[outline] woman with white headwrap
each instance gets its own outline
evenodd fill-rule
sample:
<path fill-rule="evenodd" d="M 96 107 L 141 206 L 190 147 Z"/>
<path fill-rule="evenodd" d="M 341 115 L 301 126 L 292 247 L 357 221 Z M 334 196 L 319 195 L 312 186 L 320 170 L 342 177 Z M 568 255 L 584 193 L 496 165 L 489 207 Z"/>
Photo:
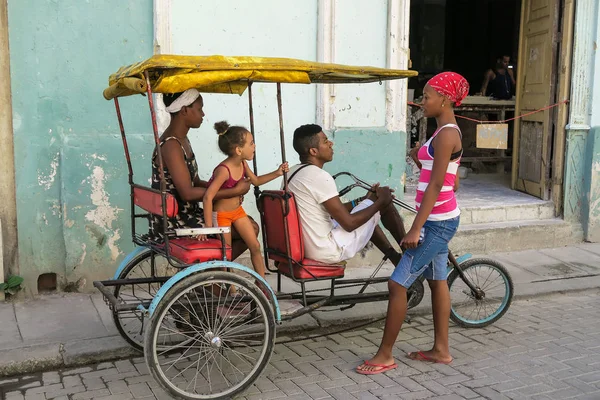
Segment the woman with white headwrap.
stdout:
<path fill-rule="evenodd" d="M 191 128 L 199 128 L 202 123 L 204 115 L 203 108 L 203 100 L 198 90 L 190 89 L 184 92 L 163 95 L 163 101 L 171 117 L 170 123 L 160 138 L 160 150 L 162 154 L 167 191 L 173 195 L 178 203 L 179 213 L 173 218 L 169 218 L 167 229 L 172 232 L 175 228 L 197 228 L 204 227 L 204 214 L 200 204 L 207 189 L 207 182 L 200 179 L 195 155 L 188 138 L 188 134 Z M 245 179 L 232 188 L 220 190 L 217 195 L 220 198 L 231 198 L 245 195 L 250 187 L 249 181 Z M 152 239 L 159 242 L 164 240 L 163 233 L 162 217 L 153 216 L 150 225 L 150 235 Z M 160 175 L 156 149 L 152 158 L 152 187 L 160 190 Z M 234 259 L 246 250 L 246 245 L 233 230 L 232 235 L 233 242 L 232 247 Z M 258 225 L 253 221 L 255 229 L 258 235 Z"/>

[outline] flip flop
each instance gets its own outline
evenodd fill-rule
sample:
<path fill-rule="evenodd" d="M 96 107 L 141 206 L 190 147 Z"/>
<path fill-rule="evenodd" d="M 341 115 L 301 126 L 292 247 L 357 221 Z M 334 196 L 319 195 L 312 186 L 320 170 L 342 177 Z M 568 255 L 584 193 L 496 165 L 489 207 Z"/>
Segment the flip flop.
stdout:
<path fill-rule="evenodd" d="M 395 369 L 398 367 L 397 363 L 389 364 L 391 365 L 376 364 L 367 360 L 362 364 L 364 365 L 381 368 L 380 369 L 372 371 L 367 371 L 356 368 L 356 372 L 360 374 L 367 375 L 373 375 L 387 372 L 388 371 Z"/>
<path fill-rule="evenodd" d="M 412 360 L 429 362 L 434 363 L 444 364 L 446 365 L 450 364 L 453 360 L 447 361 L 435 360 L 431 358 L 426 355 L 421 351 L 416 351 L 418 352 L 411 352 L 407 354 L 407 357 Z"/>

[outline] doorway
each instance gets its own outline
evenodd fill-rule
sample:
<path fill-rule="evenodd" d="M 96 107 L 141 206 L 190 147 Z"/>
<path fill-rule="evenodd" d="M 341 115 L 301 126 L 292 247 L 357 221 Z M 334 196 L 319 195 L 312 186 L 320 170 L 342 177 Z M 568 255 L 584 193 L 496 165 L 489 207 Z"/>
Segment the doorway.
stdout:
<path fill-rule="evenodd" d="M 409 88 L 414 90 L 414 98 L 418 100 L 428 79 L 440 72 L 450 70 L 463 74 L 471 86 L 469 96 L 455 112 L 460 116 L 483 121 L 498 121 L 539 109 L 556 102 L 558 88 L 565 85 L 566 78 L 558 73 L 558 61 L 562 50 L 557 43 L 561 26 L 569 23 L 563 14 L 562 0 L 411 0 L 410 43 L 412 68 L 419 72 L 419 77 L 410 82 Z M 559 112 L 554 109 L 538 113 L 530 117 L 509 122 L 506 135 L 506 149 L 478 148 L 477 143 L 477 123 L 463 119 L 457 119 L 463 133 L 464 158 L 461 164 L 467 170 L 467 179 L 473 178 L 481 183 L 474 188 L 490 185 L 506 187 L 508 193 L 513 192 L 516 198 L 526 199 L 523 193 L 542 200 L 556 199 L 552 191 L 563 189 L 551 184 L 557 163 L 562 165 L 564 147 L 556 145 L 565 139 L 556 122 Z M 481 94 L 484 77 L 489 70 L 501 73 L 507 69 L 498 69 L 498 59 L 508 60 L 508 67 L 513 73 L 515 80 L 511 88 L 512 99 L 499 99 L 489 92 Z M 419 128 L 411 127 L 410 148 L 418 141 L 426 140 L 435 131 L 435 121 L 428 120 L 424 127 L 421 119 Z"/>

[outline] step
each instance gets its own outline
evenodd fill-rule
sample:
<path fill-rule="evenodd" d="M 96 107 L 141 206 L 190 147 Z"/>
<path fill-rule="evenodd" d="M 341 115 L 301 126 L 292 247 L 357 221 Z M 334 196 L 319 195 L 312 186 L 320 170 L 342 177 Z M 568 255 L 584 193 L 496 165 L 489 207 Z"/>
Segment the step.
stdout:
<path fill-rule="evenodd" d="M 497 222 L 461 225 L 456 235 L 450 243 L 452 251 L 460 254 L 468 252 L 475 254 L 489 254 L 497 252 L 502 252 L 559 247 L 583 242 L 583 232 L 580 226 L 575 225 L 558 218 L 540 219 Z"/>
<path fill-rule="evenodd" d="M 502 222 L 538 220 L 551 219 L 555 217 L 554 212 L 554 204 L 550 201 L 541 201 L 522 204 L 511 204 L 473 207 L 473 206 L 461 207 L 461 225 Z M 403 210 L 402 215 L 406 222 L 406 225 L 412 224 L 414 218 L 414 214 L 408 211 Z M 407 204 L 414 206 L 414 202 L 407 201 Z"/>

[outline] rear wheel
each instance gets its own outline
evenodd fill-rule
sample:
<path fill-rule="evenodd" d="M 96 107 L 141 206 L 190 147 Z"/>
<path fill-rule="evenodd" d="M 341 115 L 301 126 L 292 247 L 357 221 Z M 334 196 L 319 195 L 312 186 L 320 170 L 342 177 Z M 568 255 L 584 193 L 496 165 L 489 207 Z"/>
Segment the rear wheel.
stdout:
<path fill-rule="evenodd" d="M 480 295 L 471 290 L 460 275 L 456 268 L 452 270 L 448 280 L 452 305 L 450 318 L 458 325 L 469 328 L 482 328 L 495 322 L 505 314 L 511 303 L 513 295 L 513 282 L 506 268 L 498 262 L 490 259 L 470 259 L 460 265 L 466 279 L 481 291 Z"/>
<path fill-rule="evenodd" d="M 172 277 L 178 270 L 170 265 L 166 258 L 149 250 L 135 257 L 124 269 L 120 274 L 118 279 L 152 278 L 156 277 Z M 148 321 L 143 312 L 138 310 L 131 311 L 113 311 L 113 320 L 117 329 L 120 334 L 132 347 L 143 353 L 144 334 Z M 151 302 L 155 295 L 162 285 L 162 283 L 156 282 L 157 283 L 131 284 L 116 286 L 114 292 L 115 297 L 119 299 L 126 304 L 139 304 Z"/>
<path fill-rule="evenodd" d="M 269 302 L 260 289 L 251 281 L 232 273 L 215 271 L 192 274 L 173 286 L 158 303 L 145 336 L 145 358 L 150 371 L 157 382 L 176 399 L 229 399 L 252 385 L 267 365 L 272 354 L 275 338 L 275 318 Z"/>

